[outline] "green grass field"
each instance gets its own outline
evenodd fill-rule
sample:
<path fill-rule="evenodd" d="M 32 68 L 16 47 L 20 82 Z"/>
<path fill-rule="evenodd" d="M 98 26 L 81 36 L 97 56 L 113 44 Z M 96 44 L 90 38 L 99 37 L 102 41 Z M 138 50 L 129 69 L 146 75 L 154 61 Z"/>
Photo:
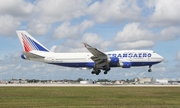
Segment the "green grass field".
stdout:
<path fill-rule="evenodd" d="M 29 107 L 38 108 L 48 108 L 69 107 L 73 107 L 81 108 L 89 107 L 91 108 L 96 107 L 106 108 L 104 107 L 110 108 L 108 107 L 117 108 L 127 108 L 131 107 L 136 108 L 175 108 L 179 108 L 180 106 L 180 88 L 178 87 L 0 87 L 0 108 L 25 108 Z"/>

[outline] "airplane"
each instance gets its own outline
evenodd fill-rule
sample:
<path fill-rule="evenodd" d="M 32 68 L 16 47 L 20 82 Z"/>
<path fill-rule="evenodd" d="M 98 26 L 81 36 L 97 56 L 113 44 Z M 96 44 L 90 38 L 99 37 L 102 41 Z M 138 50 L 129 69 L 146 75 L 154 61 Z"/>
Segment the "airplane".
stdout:
<path fill-rule="evenodd" d="M 90 53 L 58 53 L 52 52 L 49 50 L 34 38 L 28 33 L 25 31 L 17 30 L 19 31 L 16 31 L 24 50 L 23 54 L 21 56 L 22 59 L 30 60 L 39 62 L 43 62 L 49 64 L 57 65 L 61 66 L 77 68 L 84 69 L 92 69 L 91 73 L 94 74 L 98 75 L 102 71 L 100 70 L 104 71 L 104 74 L 107 74 L 111 69 L 112 68 L 117 67 L 128 68 L 140 66 L 147 66 L 149 67 L 148 72 L 152 71 L 151 67 L 156 64 L 162 62 L 164 58 L 158 54 L 151 50 L 121 50 L 117 51 L 103 52 L 98 49 L 91 46 L 86 43 L 84 43 L 84 45 Z"/>

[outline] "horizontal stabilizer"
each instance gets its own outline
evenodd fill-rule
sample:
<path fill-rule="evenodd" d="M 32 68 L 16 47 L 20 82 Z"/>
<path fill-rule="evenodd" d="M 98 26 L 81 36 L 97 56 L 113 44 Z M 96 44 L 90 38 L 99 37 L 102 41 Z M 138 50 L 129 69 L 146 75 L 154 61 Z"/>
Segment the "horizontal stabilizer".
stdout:
<path fill-rule="evenodd" d="M 25 52 L 24 51 L 24 55 L 27 57 L 25 58 L 29 60 L 31 58 L 46 58 L 44 57 L 33 53 Z"/>

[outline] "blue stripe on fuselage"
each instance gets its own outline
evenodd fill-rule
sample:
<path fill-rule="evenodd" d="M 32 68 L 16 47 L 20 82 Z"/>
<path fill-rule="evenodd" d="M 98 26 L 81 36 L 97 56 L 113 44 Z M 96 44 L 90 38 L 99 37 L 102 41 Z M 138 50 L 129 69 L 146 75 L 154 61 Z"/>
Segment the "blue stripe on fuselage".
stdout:
<path fill-rule="evenodd" d="M 81 67 L 88 67 L 93 68 L 94 66 L 94 62 L 79 62 L 75 63 L 48 63 L 51 64 L 58 65 L 68 67 L 78 67 L 76 68 Z"/>
<path fill-rule="evenodd" d="M 161 62 L 131 62 L 131 66 L 146 66 L 153 65 Z"/>
<path fill-rule="evenodd" d="M 94 66 L 94 62 L 79 62 L 75 63 L 48 63 L 50 64 L 63 66 L 68 67 L 73 67 L 77 68 L 82 67 L 86 67 L 93 68 Z M 153 65 L 158 63 L 160 62 L 131 62 L 131 66 L 146 66 Z M 118 67 L 115 65 L 110 65 L 110 67 Z"/>

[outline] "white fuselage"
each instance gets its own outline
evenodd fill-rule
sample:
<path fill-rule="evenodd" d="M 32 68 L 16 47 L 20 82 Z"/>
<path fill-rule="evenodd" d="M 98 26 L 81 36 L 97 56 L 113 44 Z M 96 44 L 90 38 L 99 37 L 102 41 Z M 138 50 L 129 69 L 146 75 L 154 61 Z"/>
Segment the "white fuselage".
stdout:
<path fill-rule="evenodd" d="M 63 66 L 72 67 L 82 67 L 93 68 L 94 64 L 94 61 L 91 60 L 91 57 L 94 56 L 90 53 L 58 53 L 50 52 L 34 51 L 29 52 L 43 57 L 45 58 L 28 58 L 31 60 L 48 63 L 51 64 L 59 65 Z M 163 57 L 154 52 L 150 50 L 119 50 L 121 51 L 117 51 L 105 52 L 105 54 L 107 54 L 109 58 L 113 58 L 114 57 L 119 59 L 119 63 L 127 62 L 131 62 L 131 66 L 151 66 L 160 62 L 163 60 Z M 118 66 L 109 66 L 112 67 L 118 67 L 121 65 L 116 65 Z"/>
<path fill-rule="evenodd" d="M 103 52 L 94 47 L 91 46 L 86 43 L 83 43 L 85 48 L 91 53 L 57 53 L 51 52 L 44 46 L 34 38 L 28 33 L 27 32 L 22 30 L 17 30 L 19 31 L 16 31 L 20 41 L 23 47 L 24 52 L 25 53 L 20 56 L 24 59 L 36 61 L 51 64 L 69 67 L 84 68 L 90 69 L 93 68 L 92 72 L 90 73 L 98 75 L 103 69 L 105 75 L 109 70 L 110 72 L 111 67 L 116 67 L 129 68 L 135 66 L 149 66 L 149 68 L 148 72 L 151 72 L 151 66 L 155 64 L 160 63 L 163 59 L 163 57 L 154 52 L 150 50 L 124 50 L 107 52 Z"/>

